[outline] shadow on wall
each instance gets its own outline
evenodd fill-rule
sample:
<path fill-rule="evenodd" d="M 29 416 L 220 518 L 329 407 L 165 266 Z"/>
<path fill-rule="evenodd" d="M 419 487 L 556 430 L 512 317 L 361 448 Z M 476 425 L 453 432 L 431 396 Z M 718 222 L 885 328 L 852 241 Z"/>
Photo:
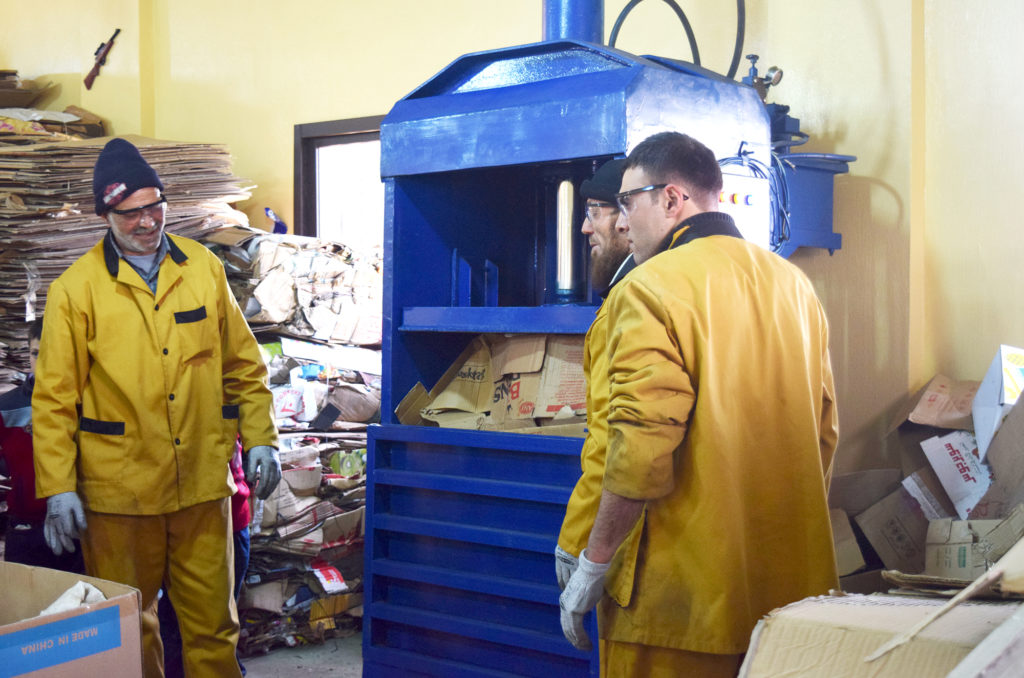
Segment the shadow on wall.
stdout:
<path fill-rule="evenodd" d="M 907 394 L 909 313 L 909 226 L 902 197 L 889 185 L 874 178 L 844 174 L 835 179 L 834 227 L 842 236 L 842 248 L 831 257 L 826 250 L 800 249 L 790 259 L 810 276 L 828 315 L 831 333 L 831 352 L 840 422 L 840 435 L 834 472 L 840 473 L 872 468 L 899 467 L 896 451 L 885 451 L 882 441 L 895 412 Z"/>

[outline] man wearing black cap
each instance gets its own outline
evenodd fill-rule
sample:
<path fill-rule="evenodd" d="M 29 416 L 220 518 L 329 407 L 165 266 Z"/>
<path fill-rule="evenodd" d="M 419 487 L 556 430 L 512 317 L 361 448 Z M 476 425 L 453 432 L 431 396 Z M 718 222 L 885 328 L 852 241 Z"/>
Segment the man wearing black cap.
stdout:
<path fill-rule="evenodd" d="M 607 337 L 607 309 L 602 303 L 586 336 L 584 348 L 584 371 L 587 383 L 587 421 L 588 431 L 581 454 L 582 473 L 569 500 L 555 551 L 556 574 L 559 584 L 563 588 L 577 565 L 579 552 L 586 546 L 600 500 L 607 438 L 607 415 L 608 395 L 606 343 Z M 614 285 L 634 267 L 626 237 L 615 228 L 619 213 L 614 196 L 619 191 L 625 160 L 613 159 L 602 165 L 593 178 L 582 182 L 580 192 L 585 201 L 586 216 L 580 231 L 590 239 L 591 286 L 605 298 Z"/>
<path fill-rule="evenodd" d="M 260 499 L 270 495 L 280 478 L 271 395 L 265 383 L 266 371 L 255 340 L 227 284 L 221 262 L 200 243 L 164 233 L 166 202 L 159 176 L 130 142 L 115 138 L 102 149 L 93 172 L 95 211 L 110 227 L 104 239 L 70 266 L 49 288 L 32 404 L 36 454 L 37 495 L 47 497 L 46 540 L 55 553 L 73 549 L 71 538 L 80 534 L 88 574 L 131 585 L 142 591 L 143 661 L 147 677 L 164 675 L 156 602 L 158 590 L 165 588 L 178 614 L 188 675 L 240 676 L 235 650 L 239 629 L 233 594 L 229 497 L 236 489 L 228 468 L 239 433 L 248 456 L 247 473 Z"/>

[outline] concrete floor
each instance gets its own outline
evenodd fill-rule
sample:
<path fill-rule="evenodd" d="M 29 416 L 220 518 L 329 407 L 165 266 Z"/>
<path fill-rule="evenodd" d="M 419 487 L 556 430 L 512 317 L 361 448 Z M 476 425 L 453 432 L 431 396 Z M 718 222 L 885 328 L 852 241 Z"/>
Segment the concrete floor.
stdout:
<path fill-rule="evenodd" d="M 293 648 L 278 648 L 265 655 L 246 658 L 243 662 L 247 670 L 247 678 L 289 678 L 293 676 L 329 676 L 333 678 L 362 678 L 362 658 L 361 654 L 362 634 L 356 633 L 350 637 L 329 639 L 322 644 L 304 646 Z"/>

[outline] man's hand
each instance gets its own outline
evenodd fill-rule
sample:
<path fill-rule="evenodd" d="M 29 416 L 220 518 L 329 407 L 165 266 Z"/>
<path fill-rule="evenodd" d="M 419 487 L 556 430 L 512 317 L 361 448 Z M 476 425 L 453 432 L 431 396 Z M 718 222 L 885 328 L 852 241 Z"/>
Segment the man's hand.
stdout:
<path fill-rule="evenodd" d="M 73 542 L 87 526 L 83 506 L 76 492 L 70 491 L 50 496 L 47 500 L 47 512 L 44 524 L 44 537 L 47 544 L 55 555 L 60 555 L 65 552 L 72 552 L 76 550 Z"/>
<path fill-rule="evenodd" d="M 565 589 L 572 575 L 578 567 L 578 558 L 570 554 L 556 544 L 555 556 L 556 577 L 561 590 Z"/>
<path fill-rule="evenodd" d="M 266 499 L 271 495 L 281 479 L 281 468 L 276 449 L 270 446 L 256 446 L 247 451 L 246 480 L 253 488 L 253 492 L 258 499 Z"/>
<path fill-rule="evenodd" d="M 561 624 L 564 635 L 575 648 L 589 652 L 592 648 L 592 644 L 583 627 L 583 618 L 586 613 L 594 608 L 603 595 L 605 576 L 609 568 L 609 563 L 594 563 L 587 559 L 585 549 L 578 558 L 578 567 L 572 575 L 560 597 Z"/>

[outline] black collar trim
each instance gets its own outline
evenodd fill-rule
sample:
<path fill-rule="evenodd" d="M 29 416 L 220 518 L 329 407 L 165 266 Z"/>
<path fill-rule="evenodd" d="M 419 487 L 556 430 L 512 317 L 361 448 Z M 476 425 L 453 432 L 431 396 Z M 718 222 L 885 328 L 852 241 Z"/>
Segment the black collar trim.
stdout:
<path fill-rule="evenodd" d="M 722 235 L 744 239 L 731 216 L 723 212 L 700 212 L 690 217 L 676 227 L 666 238 L 660 251 L 679 247 L 700 238 L 716 235 Z"/>
<path fill-rule="evenodd" d="M 109 274 L 116 278 L 118 274 L 120 257 L 114 245 L 112 232 L 108 229 L 103 241 L 103 251 L 104 261 Z M 187 261 L 188 257 L 165 232 L 164 237 L 168 244 L 168 252 L 174 262 L 180 265 Z"/>

